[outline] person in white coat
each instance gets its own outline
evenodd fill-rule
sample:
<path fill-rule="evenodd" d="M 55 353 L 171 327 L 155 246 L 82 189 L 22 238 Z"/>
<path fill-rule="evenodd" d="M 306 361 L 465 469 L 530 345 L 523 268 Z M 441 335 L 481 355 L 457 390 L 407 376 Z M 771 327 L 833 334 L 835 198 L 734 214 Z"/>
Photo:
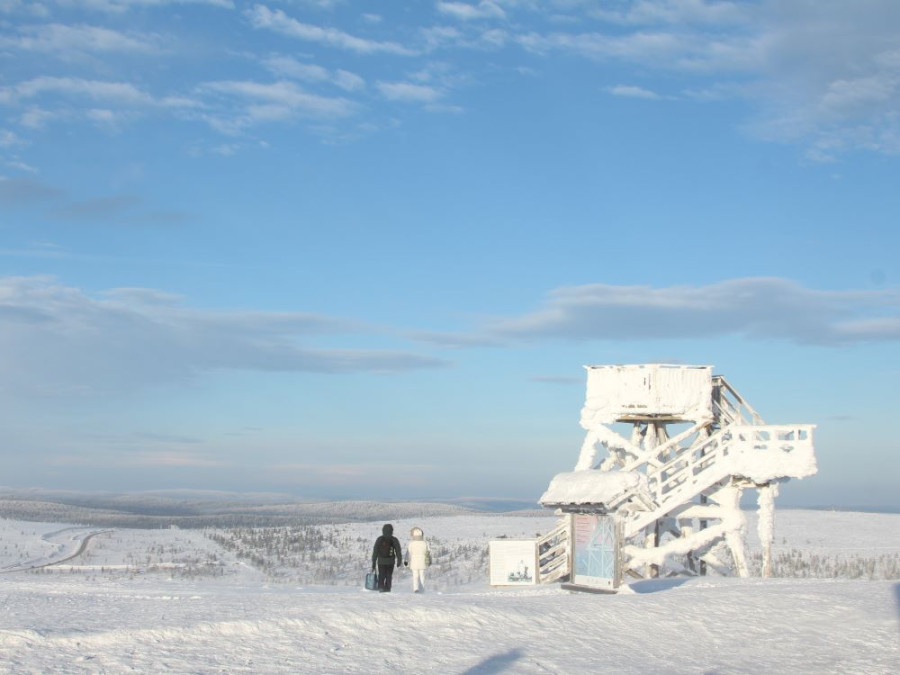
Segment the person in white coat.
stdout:
<path fill-rule="evenodd" d="M 416 593 L 424 592 L 424 576 L 425 570 L 431 563 L 431 555 L 427 544 L 424 540 L 424 534 L 421 528 L 417 527 L 413 527 L 410 532 L 411 540 L 408 545 L 404 564 L 408 566 L 412 573 L 413 592 Z"/>

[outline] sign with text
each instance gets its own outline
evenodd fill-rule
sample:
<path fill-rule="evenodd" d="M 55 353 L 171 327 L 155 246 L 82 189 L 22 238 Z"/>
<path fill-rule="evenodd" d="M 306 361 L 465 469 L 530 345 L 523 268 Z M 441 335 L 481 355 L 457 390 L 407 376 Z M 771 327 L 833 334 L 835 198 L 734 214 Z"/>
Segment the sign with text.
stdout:
<path fill-rule="evenodd" d="M 537 542 L 533 540 L 494 540 L 489 543 L 490 585 L 495 586 L 532 585 L 537 584 Z"/>
<path fill-rule="evenodd" d="M 604 590 L 613 590 L 619 586 L 619 526 L 616 517 L 609 515 L 576 514 L 574 520 L 574 584 Z"/>

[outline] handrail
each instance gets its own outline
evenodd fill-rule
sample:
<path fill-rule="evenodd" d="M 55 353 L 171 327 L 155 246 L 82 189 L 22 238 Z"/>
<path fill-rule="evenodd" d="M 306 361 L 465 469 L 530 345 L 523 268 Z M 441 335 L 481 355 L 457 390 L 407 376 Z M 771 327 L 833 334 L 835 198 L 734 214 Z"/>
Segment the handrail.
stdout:
<path fill-rule="evenodd" d="M 537 541 L 538 559 L 538 579 L 540 583 L 547 583 L 557 580 L 569 573 L 569 518 L 563 518 L 556 527 Z M 542 550 L 544 546 L 548 548 Z"/>
<path fill-rule="evenodd" d="M 712 378 L 714 387 L 718 389 L 720 396 L 720 400 L 724 400 L 739 419 L 746 424 L 759 425 L 765 424 L 764 420 L 759 414 L 738 392 L 722 375 L 717 375 Z M 730 394 L 734 399 L 734 403 L 726 397 L 723 399 L 722 394 Z M 714 398 L 714 402 L 720 411 L 724 411 L 721 405 Z M 738 421 L 729 414 L 730 422 Z M 749 415 L 749 420 L 742 411 L 742 407 Z"/>

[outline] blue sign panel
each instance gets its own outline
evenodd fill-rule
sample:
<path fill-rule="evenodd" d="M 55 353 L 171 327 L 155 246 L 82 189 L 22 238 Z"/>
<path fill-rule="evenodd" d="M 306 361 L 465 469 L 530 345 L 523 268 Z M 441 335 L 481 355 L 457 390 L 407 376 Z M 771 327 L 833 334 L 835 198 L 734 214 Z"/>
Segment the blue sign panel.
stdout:
<path fill-rule="evenodd" d="M 618 586 L 617 573 L 617 566 L 619 551 L 618 527 L 614 516 L 608 516 L 577 514 L 574 519 L 574 584 L 611 590 Z"/>

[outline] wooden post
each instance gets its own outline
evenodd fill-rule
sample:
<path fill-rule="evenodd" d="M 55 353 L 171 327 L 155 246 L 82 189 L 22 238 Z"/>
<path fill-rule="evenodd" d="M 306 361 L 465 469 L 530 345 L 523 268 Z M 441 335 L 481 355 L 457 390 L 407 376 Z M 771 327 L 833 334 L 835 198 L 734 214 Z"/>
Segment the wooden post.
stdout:
<path fill-rule="evenodd" d="M 707 566 L 705 561 L 701 559 L 699 566 L 699 572 L 701 576 L 705 576 L 707 573 Z M 701 531 L 707 528 L 709 522 L 705 519 L 700 519 L 699 524 L 699 528 Z M 700 494 L 700 504 L 704 506 L 708 504 L 708 497 L 704 494 Z"/>
<path fill-rule="evenodd" d="M 778 484 L 770 482 L 758 488 L 758 496 L 757 501 L 759 508 L 757 530 L 759 538 L 763 548 L 763 557 L 761 575 L 765 578 L 770 578 L 772 571 L 772 546 L 774 538 L 774 502 L 778 492 Z"/>
<path fill-rule="evenodd" d="M 725 540 L 731 552 L 733 558 L 735 569 L 739 577 L 744 578 L 750 576 L 746 560 L 746 550 L 744 538 L 745 520 L 740 507 L 740 501 L 743 489 L 733 483 L 716 492 L 716 498 L 721 508 L 726 510 L 728 519 L 734 522 L 734 526 L 725 532 Z"/>
<path fill-rule="evenodd" d="M 652 547 L 658 547 L 660 539 L 660 520 L 656 520 L 654 526 L 654 530 L 650 537 Z M 651 564 L 649 567 L 649 578 L 659 578 L 659 565 L 655 564 Z"/>

